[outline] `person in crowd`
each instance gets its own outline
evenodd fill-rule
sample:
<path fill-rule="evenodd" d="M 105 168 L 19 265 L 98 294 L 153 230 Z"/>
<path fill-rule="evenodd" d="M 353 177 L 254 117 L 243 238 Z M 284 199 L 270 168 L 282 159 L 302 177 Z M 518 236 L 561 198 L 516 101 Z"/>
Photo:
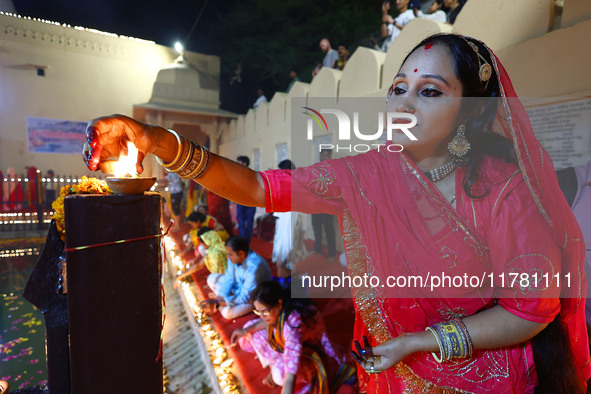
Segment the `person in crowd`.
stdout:
<path fill-rule="evenodd" d="M 183 216 L 186 217 L 192 213 L 195 209 L 199 201 L 200 201 L 203 188 L 199 185 L 193 182 L 190 182 L 186 195 L 186 202 L 185 211 Z"/>
<path fill-rule="evenodd" d="M 410 0 L 396 0 L 395 4 L 399 14 L 395 19 L 388 13 L 391 7 L 390 1 L 384 1 L 382 4 L 382 19 L 381 32 L 383 40 L 381 46 L 378 46 L 376 40 L 372 40 L 375 49 L 383 52 L 387 52 L 395 38 L 399 35 L 401 31 L 415 16 L 413 10 L 409 7 L 410 3 Z"/>
<path fill-rule="evenodd" d="M 32 211 L 37 211 L 37 208 L 40 203 L 40 197 L 38 194 L 38 185 L 40 184 L 39 173 L 35 166 L 28 166 L 26 169 L 27 173 L 26 178 L 28 179 L 26 200 L 27 206 L 27 210 Z"/>
<path fill-rule="evenodd" d="M 300 81 L 297 71 L 293 70 L 291 70 L 289 75 L 291 80 L 286 91 L 288 94 L 289 92 L 295 83 L 296 82 Z"/>
<path fill-rule="evenodd" d="M 238 63 L 230 79 L 230 85 L 239 84 L 243 83 L 242 82 L 242 67 L 241 63 Z"/>
<path fill-rule="evenodd" d="M 570 167 L 557 171 L 558 178 L 560 186 L 581 228 L 585 243 L 586 252 L 585 263 L 585 271 L 587 278 L 591 277 L 591 162 L 575 167 Z M 585 311 L 588 337 L 591 341 L 591 299 L 589 289 L 585 305 Z"/>
<path fill-rule="evenodd" d="M 202 212 L 196 211 L 190 214 L 187 218 L 187 222 L 191 228 L 188 234 L 186 234 L 183 238 L 186 244 L 184 248 L 180 251 L 180 255 L 184 257 L 191 253 L 195 256 L 189 261 L 191 264 L 198 261 L 204 257 L 206 253 L 206 249 L 202 243 L 199 233 L 202 228 L 210 228 L 217 232 L 224 243 L 229 238 L 229 234 L 215 218 Z"/>
<path fill-rule="evenodd" d="M 336 235 L 334 225 L 334 215 L 327 213 L 314 213 L 312 216 L 312 224 L 314 235 L 314 252 L 318 254 L 322 254 L 323 244 L 323 233 L 326 238 L 327 256 L 327 262 L 330 263 L 334 262 L 336 254 Z M 332 150 L 328 149 L 322 149 L 319 156 L 320 163 L 331 159 Z"/>
<path fill-rule="evenodd" d="M 317 65 L 312 72 L 312 76 L 315 77 L 322 67 L 334 68 L 334 65 L 339 56 L 337 51 L 332 48 L 330 42 L 327 38 L 323 38 L 319 43 L 320 48 L 325 55 L 323 59 L 322 63 Z"/>
<path fill-rule="evenodd" d="M 210 152 L 162 127 L 147 125 L 119 114 L 90 121 L 87 130 L 89 143 L 83 155 L 91 170 L 103 168 L 105 160 L 119 152 L 121 136 L 133 140 L 143 154 L 154 154 L 173 170 L 185 175 L 187 169 L 177 164 L 179 148 L 193 145 L 206 164 L 186 176 L 238 203 L 266 207 L 269 212 L 291 211 L 338 214 L 350 275 L 377 278 L 384 285 L 391 276 L 428 278 L 443 271 L 449 277 L 492 275 L 490 284 L 434 287 L 415 286 L 362 286 L 351 289 L 356 306 L 355 355 L 359 365 L 360 390 L 370 393 L 414 391 L 515 392 L 584 393 L 591 369 L 584 314 L 585 280 L 584 270 L 585 246 L 579 226 L 561 192 L 551 158 L 536 139 L 528 117 L 501 62 L 485 44 L 471 37 L 443 33 L 425 39 L 410 51 L 397 72 L 386 98 L 386 112 L 400 112 L 415 116 L 418 124 L 409 130 L 419 138 L 411 141 L 405 133 L 392 133 L 391 143 L 404 146 L 402 153 L 377 150 L 290 170 L 270 170 L 257 173 Z M 510 285 L 510 274 L 524 274 L 522 283 Z M 546 286 L 533 276 L 534 272 L 552 277 Z"/>
<path fill-rule="evenodd" d="M 430 6 L 427 13 L 423 13 L 419 8 L 413 8 L 414 17 L 432 20 L 438 22 L 443 23 L 447 22 L 447 15 L 446 13 L 447 9 L 444 5 L 444 0 L 435 0 Z"/>
<path fill-rule="evenodd" d="M 46 173 L 45 178 L 46 178 L 45 187 L 45 194 L 44 209 L 47 211 L 51 211 L 52 209 L 51 205 L 56 198 L 56 189 L 55 174 L 53 170 L 49 169 Z"/>
<path fill-rule="evenodd" d="M 180 251 L 179 255 L 191 266 L 200 262 L 207 255 L 207 250 L 200 236 L 205 232 L 213 230 L 210 227 L 204 226 L 197 229 L 196 228 L 196 232 L 192 230 L 187 234 L 183 235 L 183 240 L 185 244 L 184 248 Z M 191 258 L 188 256 L 194 256 Z"/>
<path fill-rule="evenodd" d="M 260 106 L 260 104 L 268 102 L 266 97 L 262 88 L 259 88 L 257 91 L 257 98 L 253 105 L 253 108 L 256 109 Z"/>
<path fill-rule="evenodd" d="M 181 231 L 181 205 L 183 197 L 183 189 L 182 178 L 176 174 L 172 173 L 167 173 L 164 179 L 160 182 L 169 189 L 168 190 L 170 197 L 170 204 L 171 212 L 174 222 L 173 231 Z"/>
<path fill-rule="evenodd" d="M 191 227 L 190 234 L 195 246 L 200 243 L 198 233 L 199 229 L 203 227 L 208 227 L 212 229 L 217 232 L 221 239 L 225 242 L 229 238 L 229 234 L 216 218 L 209 215 L 206 215 L 200 212 L 196 211 L 190 214 L 187 218 L 187 221 Z"/>
<path fill-rule="evenodd" d="M 350 53 L 346 45 L 342 44 L 339 44 L 337 48 L 338 56 L 337 60 L 335 62 L 334 68 L 335 68 L 339 70 L 343 70 L 349 58 Z"/>
<path fill-rule="evenodd" d="M 217 298 L 203 301 L 202 306 L 207 313 L 212 313 L 218 308 L 224 318 L 231 320 L 251 312 L 253 308 L 249 301 L 257 285 L 271 278 L 271 271 L 265 259 L 249 248 L 248 241 L 232 235 L 225 243 L 228 261 L 225 274 L 213 273 L 208 276 L 207 283 Z"/>
<path fill-rule="evenodd" d="M 230 210 L 230 202 L 226 199 L 210 191 L 207 191 L 207 204 L 209 205 L 204 206 L 211 212 L 211 216 L 215 217 L 220 225 L 221 224 L 228 234 L 231 234 L 233 231 L 233 227 Z"/>
<path fill-rule="evenodd" d="M 444 0 L 444 6 L 448 8 L 449 10 L 447 14 L 447 22 L 451 24 L 454 24 L 457 17 L 459 13 L 467 1 L 468 0 Z"/>
<path fill-rule="evenodd" d="M 243 239 L 250 243 L 250 240 L 252 236 L 253 228 L 254 218 L 256 211 L 256 207 L 236 204 L 237 218 L 238 222 L 239 236 Z M 242 155 L 237 157 L 237 162 L 244 166 L 248 168 L 250 164 L 250 159 L 246 156 Z"/>
<path fill-rule="evenodd" d="M 2 185 L 3 189 L 3 209 L 5 212 L 16 211 L 23 209 L 23 201 L 24 195 L 22 187 L 16 172 L 15 168 L 9 167 L 6 172 L 5 180 Z"/>
<path fill-rule="evenodd" d="M 293 212 L 278 212 L 273 214 L 278 218 L 275 224 L 275 235 L 273 239 L 273 246 L 272 261 L 277 265 L 277 277 L 288 277 L 294 268 L 296 263 L 306 258 L 308 254 L 304 241 L 305 232 L 303 226 L 303 218 L 301 214 Z M 278 164 L 278 168 L 282 170 L 291 170 L 295 169 L 295 165 L 289 160 L 284 160 Z"/>
<path fill-rule="evenodd" d="M 203 245 L 203 253 L 202 258 L 196 259 L 190 268 L 177 277 L 177 281 L 175 282 L 175 286 L 184 278 L 192 275 L 205 267 L 211 273 L 224 274 L 227 266 L 227 254 L 224 243 L 218 233 L 209 227 L 203 227 L 198 230 L 198 235 L 200 239 L 200 245 Z"/>
<path fill-rule="evenodd" d="M 345 364 L 343 356 L 338 354 L 328 338 L 323 320 L 314 301 L 310 299 L 301 299 L 291 298 L 289 288 L 284 290 L 277 281 L 265 281 L 257 287 L 252 296 L 253 311 L 261 318 L 248 321 L 242 329 L 235 330 L 231 337 L 232 343 L 239 343 L 243 350 L 256 354 L 264 368 L 269 367 L 271 372 L 262 380 L 264 384 L 270 387 L 283 386 L 282 393 L 322 393 L 335 392 L 343 384 L 355 385 L 356 381 L 354 368 Z"/>

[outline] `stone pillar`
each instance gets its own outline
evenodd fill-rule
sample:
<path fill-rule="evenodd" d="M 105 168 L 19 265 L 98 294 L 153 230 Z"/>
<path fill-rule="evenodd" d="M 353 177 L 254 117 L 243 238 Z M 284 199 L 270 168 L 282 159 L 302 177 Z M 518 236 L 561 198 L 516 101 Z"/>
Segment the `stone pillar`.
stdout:
<path fill-rule="evenodd" d="M 71 393 L 89 394 L 109 392 L 159 394 L 163 392 L 162 358 L 159 354 L 162 323 L 162 310 L 160 238 L 154 237 L 128 242 L 111 244 L 116 241 L 154 236 L 160 233 L 161 196 L 157 193 L 146 193 L 142 195 L 72 195 L 65 198 L 66 250 L 77 247 L 106 243 L 106 245 L 67 252 L 67 288 L 69 331 Z"/>

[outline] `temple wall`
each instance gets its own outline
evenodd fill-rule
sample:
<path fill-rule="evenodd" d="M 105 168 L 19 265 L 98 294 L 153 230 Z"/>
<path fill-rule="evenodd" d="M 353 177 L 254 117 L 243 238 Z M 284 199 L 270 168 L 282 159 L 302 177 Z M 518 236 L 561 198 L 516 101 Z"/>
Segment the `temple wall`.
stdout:
<path fill-rule="evenodd" d="M 24 166 L 34 166 L 44 172 L 51 168 L 58 174 L 90 174 L 83 163 L 80 154 L 29 153 L 27 149 L 26 117 L 62 119 L 70 121 L 85 122 L 98 116 L 115 113 L 133 115 L 133 105 L 148 102 L 157 73 L 162 67 L 173 62 L 178 55 L 173 49 L 148 41 L 119 36 L 87 29 L 28 19 L 0 13 L 0 169 L 5 173 L 7 166 L 14 166 L 19 173 L 24 172 Z M 188 53 L 191 62 L 206 72 L 219 74 L 219 58 L 210 56 Z M 37 76 L 37 69 L 43 69 L 46 76 Z"/>

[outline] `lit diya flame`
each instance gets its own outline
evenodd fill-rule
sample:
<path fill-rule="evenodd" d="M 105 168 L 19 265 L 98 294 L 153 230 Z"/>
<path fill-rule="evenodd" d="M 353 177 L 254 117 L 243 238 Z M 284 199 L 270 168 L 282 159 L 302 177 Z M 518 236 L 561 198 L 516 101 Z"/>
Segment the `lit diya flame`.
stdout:
<path fill-rule="evenodd" d="M 222 347 L 218 347 L 215 351 L 216 356 L 218 357 L 222 357 L 225 353 L 225 349 Z"/>
<path fill-rule="evenodd" d="M 127 146 L 128 152 L 126 156 L 122 151 L 119 158 L 119 159 L 114 165 L 114 175 L 116 178 L 131 177 L 137 177 L 136 166 L 138 155 L 139 152 L 137 148 L 132 142 L 128 141 Z"/>
<path fill-rule="evenodd" d="M 156 181 L 156 177 L 146 178 L 139 178 L 136 171 L 136 167 L 138 156 L 138 150 L 134 144 L 128 141 L 127 146 L 128 150 L 127 154 L 121 153 L 118 161 L 112 163 L 112 168 L 114 173 L 114 177 L 108 177 L 106 181 L 112 191 L 116 194 L 125 194 L 129 195 L 136 194 L 142 194 L 153 186 Z"/>
<path fill-rule="evenodd" d="M 222 369 L 226 369 L 230 367 L 232 365 L 233 361 L 233 359 L 228 359 L 224 361 L 220 364 L 220 366 Z"/>

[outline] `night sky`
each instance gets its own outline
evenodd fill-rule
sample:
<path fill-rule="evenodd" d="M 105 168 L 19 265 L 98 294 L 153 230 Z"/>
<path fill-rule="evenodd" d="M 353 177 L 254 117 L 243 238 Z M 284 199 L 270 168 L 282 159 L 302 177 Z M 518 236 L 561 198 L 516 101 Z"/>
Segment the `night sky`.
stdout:
<path fill-rule="evenodd" d="M 102 31 L 154 41 L 159 44 L 172 47 L 176 41 L 183 41 L 190 31 L 206 0 L 189 1 L 185 0 L 166 0 L 162 1 L 146 0 L 13 0 L 17 13 L 23 16 L 35 17 L 71 25 L 97 29 Z M 204 12 L 198 24 L 186 45 L 186 50 L 210 54 L 217 54 L 215 37 L 210 32 L 210 27 L 218 18 L 235 0 L 215 0 L 207 2 Z"/>

